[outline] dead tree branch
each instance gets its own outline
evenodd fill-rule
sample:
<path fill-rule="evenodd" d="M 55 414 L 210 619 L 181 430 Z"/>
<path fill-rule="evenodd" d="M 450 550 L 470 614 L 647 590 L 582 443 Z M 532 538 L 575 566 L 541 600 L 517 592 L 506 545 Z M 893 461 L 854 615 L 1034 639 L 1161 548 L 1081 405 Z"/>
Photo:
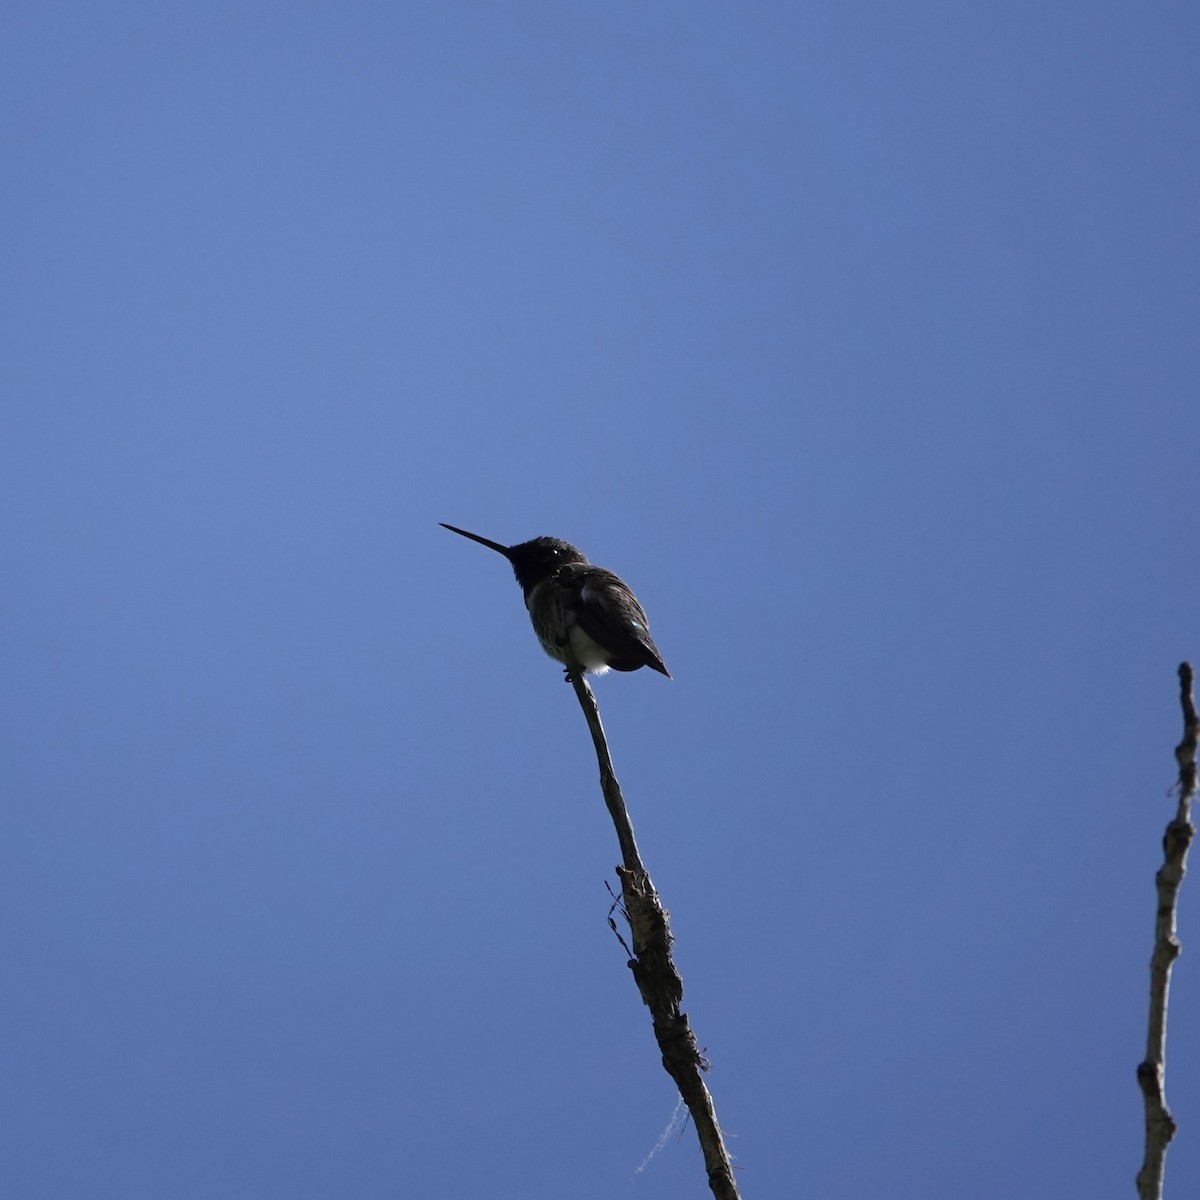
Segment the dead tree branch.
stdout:
<path fill-rule="evenodd" d="M 1197 746 L 1200 729 L 1194 699 L 1194 674 L 1190 662 L 1179 666 L 1180 696 L 1184 720 L 1184 736 L 1175 751 L 1178 768 L 1178 808 L 1164 835 L 1164 864 L 1156 874 L 1157 902 L 1154 945 L 1150 966 L 1150 1005 L 1146 1056 L 1137 1069 L 1138 1083 L 1143 1096 L 1145 1115 L 1145 1149 L 1143 1163 L 1136 1180 L 1140 1200 L 1161 1200 L 1166 1150 L 1176 1131 L 1176 1123 L 1166 1104 L 1165 1087 L 1166 1025 L 1171 968 L 1181 949 L 1176 930 L 1178 896 L 1186 870 L 1186 858 L 1196 829 L 1191 820 L 1191 804 L 1197 788 Z"/>
<path fill-rule="evenodd" d="M 570 663 L 569 676 L 586 719 L 597 754 L 603 797 L 615 827 L 623 861 L 618 869 L 624 910 L 632 932 L 632 956 L 628 963 L 643 1000 L 650 1012 L 664 1067 L 673 1080 L 689 1110 L 699 1138 L 711 1189 L 717 1200 L 738 1200 L 739 1194 L 710 1093 L 701 1076 L 709 1067 L 701 1054 L 685 1013 L 680 1009 L 684 985 L 672 959 L 669 919 L 643 863 L 612 762 L 595 698 L 578 663 Z"/>

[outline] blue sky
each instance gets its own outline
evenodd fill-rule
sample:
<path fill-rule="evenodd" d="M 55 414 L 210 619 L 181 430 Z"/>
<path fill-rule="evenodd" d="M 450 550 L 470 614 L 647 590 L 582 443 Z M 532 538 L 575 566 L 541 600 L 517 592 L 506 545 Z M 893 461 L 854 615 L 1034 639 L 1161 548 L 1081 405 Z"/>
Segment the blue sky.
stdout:
<path fill-rule="evenodd" d="M 1180 728 L 1175 665 L 1200 655 L 1195 548 L 1200 16 L 1193 4 L 1090 4 L 58 3 L 10 4 L 3 19 L 3 526 L 0 903 L 1 1190 L 22 1200 L 77 1198 L 696 1197 L 704 1185 L 690 1128 L 645 1164 L 676 1103 L 606 914 L 615 850 L 581 713 L 529 628 L 519 592 L 501 559 L 438 528 L 443 520 L 503 541 L 562 536 L 636 587 L 674 681 L 645 671 L 595 684 L 644 856 L 673 916 L 686 999 L 746 1196 L 990 1198 L 1132 1195 L 1142 1123 L 1133 1070 L 1143 1051 L 1153 892 Z M 1169 1193 L 1200 1184 L 1200 885 L 1186 881 L 1171 1022 L 1167 1093 L 1182 1127 L 1168 1160 Z"/>

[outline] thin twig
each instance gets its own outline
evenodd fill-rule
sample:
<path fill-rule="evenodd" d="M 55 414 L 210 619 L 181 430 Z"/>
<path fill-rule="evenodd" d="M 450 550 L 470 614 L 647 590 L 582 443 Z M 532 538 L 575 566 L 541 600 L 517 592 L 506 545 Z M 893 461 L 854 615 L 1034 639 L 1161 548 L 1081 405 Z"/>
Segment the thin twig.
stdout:
<path fill-rule="evenodd" d="M 1166 1104 L 1165 1087 L 1166 1026 L 1171 967 L 1181 951 L 1176 929 L 1178 895 L 1186 870 L 1186 858 L 1196 829 L 1191 820 L 1191 803 L 1197 789 L 1197 746 L 1200 727 L 1194 701 L 1194 674 L 1190 662 L 1179 665 L 1180 697 L 1184 720 L 1184 736 L 1175 751 L 1179 772 L 1177 814 L 1164 831 L 1164 864 L 1156 874 L 1157 900 L 1154 947 L 1150 965 L 1150 1002 L 1146 1058 L 1137 1068 L 1137 1080 L 1143 1096 L 1145 1113 L 1145 1149 L 1143 1163 L 1136 1180 L 1140 1200 L 1161 1200 L 1166 1150 L 1176 1131 L 1176 1123 Z"/>
<path fill-rule="evenodd" d="M 717 1200 L 738 1200 L 739 1194 L 710 1093 L 700 1074 L 709 1068 L 699 1050 L 685 1013 L 680 1008 L 684 986 L 672 958 L 669 919 L 641 859 L 630 820 L 614 770 L 595 698 L 578 662 L 571 662 L 568 672 L 595 744 L 605 802 L 616 829 L 623 865 L 617 868 L 624 908 L 630 925 L 633 951 L 628 963 L 645 1004 L 650 1009 L 655 1036 L 662 1054 L 662 1061 L 689 1110 L 699 1138 L 711 1189 Z"/>

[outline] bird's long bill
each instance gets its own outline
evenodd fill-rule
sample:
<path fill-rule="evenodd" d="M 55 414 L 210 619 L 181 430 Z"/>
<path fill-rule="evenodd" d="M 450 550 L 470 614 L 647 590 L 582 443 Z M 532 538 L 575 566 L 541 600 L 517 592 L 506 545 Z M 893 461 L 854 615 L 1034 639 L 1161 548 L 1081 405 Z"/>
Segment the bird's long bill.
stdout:
<path fill-rule="evenodd" d="M 444 523 L 439 523 L 443 527 L 464 537 L 473 540 L 498 552 L 510 559 L 509 548 L 483 537 Z"/>

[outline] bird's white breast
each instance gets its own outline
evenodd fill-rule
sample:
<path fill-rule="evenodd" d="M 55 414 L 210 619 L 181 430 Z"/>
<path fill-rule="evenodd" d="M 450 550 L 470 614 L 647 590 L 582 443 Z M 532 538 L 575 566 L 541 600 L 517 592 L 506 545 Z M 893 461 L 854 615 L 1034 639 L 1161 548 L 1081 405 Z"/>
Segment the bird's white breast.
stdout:
<path fill-rule="evenodd" d="M 601 647 L 578 625 L 572 624 L 569 631 L 569 640 L 572 651 L 588 673 L 599 675 L 609 672 L 607 652 Z"/>

